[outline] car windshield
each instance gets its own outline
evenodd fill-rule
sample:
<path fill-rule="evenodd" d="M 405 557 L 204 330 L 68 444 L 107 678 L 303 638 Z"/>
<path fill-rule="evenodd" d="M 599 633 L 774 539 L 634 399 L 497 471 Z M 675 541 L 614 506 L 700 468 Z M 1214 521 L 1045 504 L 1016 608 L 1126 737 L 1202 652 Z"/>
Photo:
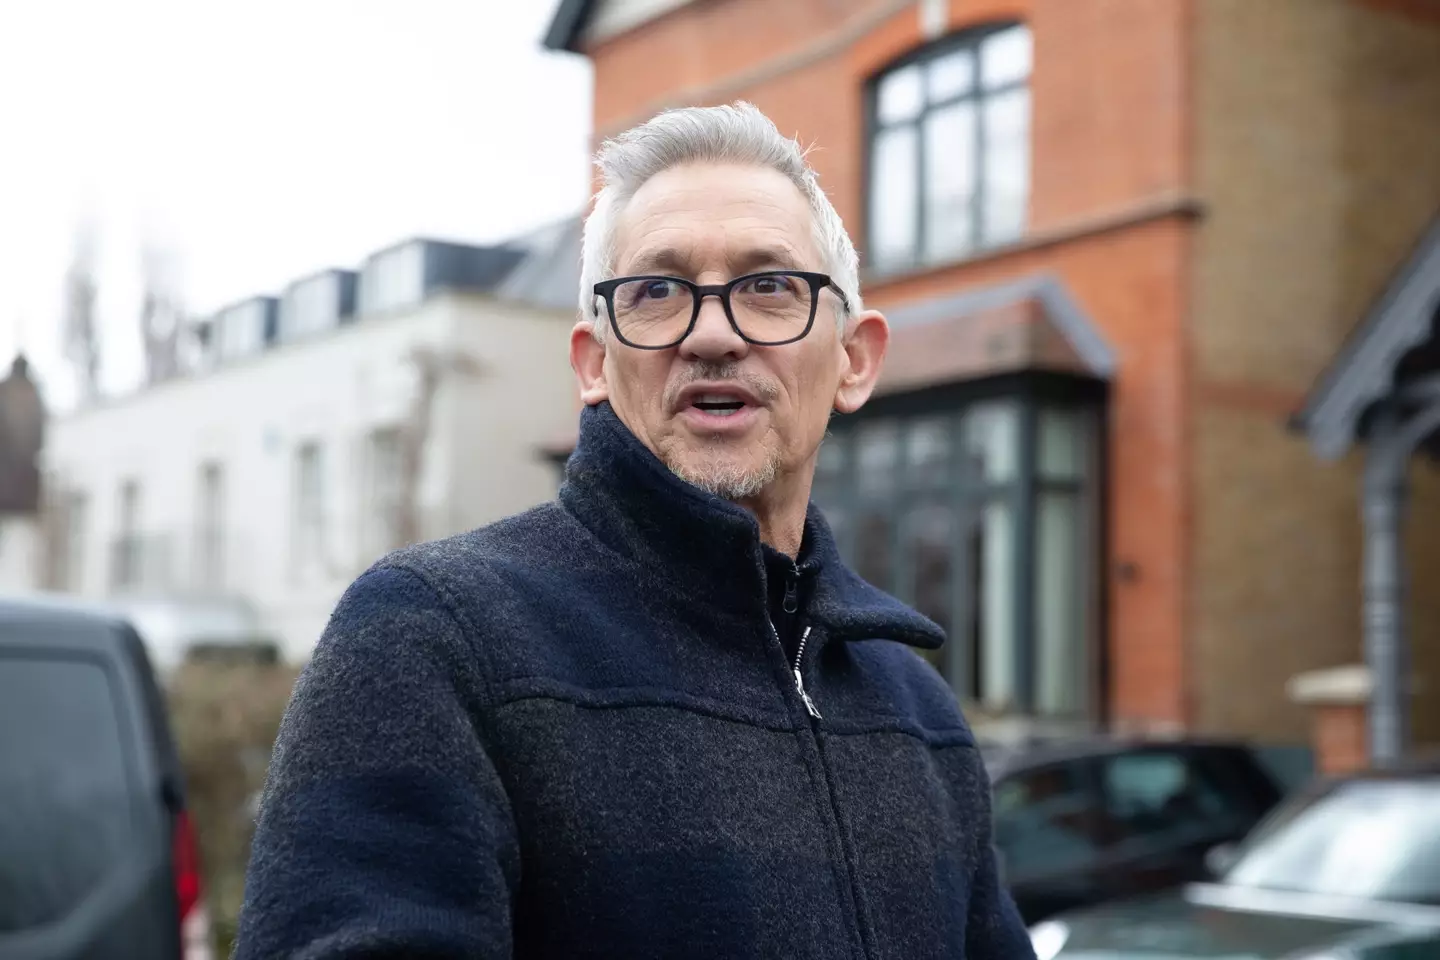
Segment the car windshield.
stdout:
<path fill-rule="evenodd" d="M 1365 780 L 1346 782 L 1281 810 L 1247 842 L 1239 860 L 1226 872 L 1225 883 L 1233 885 L 1367 899 L 1440 905 L 1440 779 L 1409 780 Z"/>

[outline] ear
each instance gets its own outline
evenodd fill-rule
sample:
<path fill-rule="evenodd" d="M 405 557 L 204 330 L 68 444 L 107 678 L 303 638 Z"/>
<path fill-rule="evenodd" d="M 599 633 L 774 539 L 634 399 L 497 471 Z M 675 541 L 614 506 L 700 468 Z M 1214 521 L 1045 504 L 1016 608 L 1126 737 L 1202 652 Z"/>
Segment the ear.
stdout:
<path fill-rule="evenodd" d="M 883 315 L 874 310 L 861 313 L 849 323 L 841 346 L 845 357 L 834 401 L 834 408 L 841 413 L 848 414 L 860 409 L 869 398 L 878 380 L 889 339 L 889 326 Z"/>
<path fill-rule="evenodd" d="M 570 341 L 570 362 L 577 379 L 581 399 L 588 406 L 593 406 L 608 399 L 609 393 L 604 366 L 605 346 L 594 338 L 592 322 L 582 319 L 572 330 Z"/>

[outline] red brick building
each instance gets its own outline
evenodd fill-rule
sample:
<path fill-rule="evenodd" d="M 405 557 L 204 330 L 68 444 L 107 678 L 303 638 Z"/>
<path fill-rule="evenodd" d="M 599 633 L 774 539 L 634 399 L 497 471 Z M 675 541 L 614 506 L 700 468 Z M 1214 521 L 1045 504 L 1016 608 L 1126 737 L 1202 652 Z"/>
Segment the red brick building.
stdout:
<path fill-rule="evenodd" d="M 1048 724 L 1241 733 L 1279 742 L 1305 737 L 1308 718 L 1284 693 L 1294 674 L 1360 658 L 1356 463 L 1325 466 L 1285 424 L 1440 205 L 1440 10 L 1419 0 L 564 0 L 545 44 L 585 55 L 594 63 L 594 132 L 602 139 L 671 106 L 749 100 L 814 149 L 810 159 L 861 251 L 864 296 L 891 318 L 895 336 L 879 396 L 861 413 L 835 423 L 815 488 L 859 571 L 941 621 L 952 636 L 936 663 L 979 716 L 1014 716 Z M 1416 663 L 1440 665 L 1440 603 L 1416 600 Z M 1440 485 L 1425 477 L 1415 502 L 1440 515 Z M 1440 546 L 1439 522 L 1420 540 Z M 1420 731 L 1440 735 L 1440 716 Z"/>

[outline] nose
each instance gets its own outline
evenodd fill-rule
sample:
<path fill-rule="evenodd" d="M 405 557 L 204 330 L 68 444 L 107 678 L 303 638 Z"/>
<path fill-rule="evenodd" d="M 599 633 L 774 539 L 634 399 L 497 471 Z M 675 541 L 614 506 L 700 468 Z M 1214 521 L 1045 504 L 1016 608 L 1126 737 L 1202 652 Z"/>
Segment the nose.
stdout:
<path fill-rule="evenodd" d="M 743 358 L 749 351 L 749 344 L 737 333 L 726 315 L 723 304 L 718 297 L 711 296 L 702 299 L 694 328 L 679 346 L 681 357 L 692 360 L 734 360 Z"/>

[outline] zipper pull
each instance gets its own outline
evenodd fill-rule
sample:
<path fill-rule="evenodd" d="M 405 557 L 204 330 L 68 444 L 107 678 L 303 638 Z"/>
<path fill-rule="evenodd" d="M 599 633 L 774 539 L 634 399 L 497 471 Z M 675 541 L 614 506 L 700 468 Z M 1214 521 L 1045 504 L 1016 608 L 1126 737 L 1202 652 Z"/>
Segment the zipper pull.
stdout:
<path fill-rule="evenodd" d="M 787 576 L 782 608 L 786 614 L 795 614 L 798 609 L 798 571 L 793 569 Z"/>
<path fill-rule="evenodd" d="M 812 627 L 806 626 L 801 635 L 793 666 L 793 674 L 798 692 L 810 715 L 816 719 L 823 719 L 813 701 L 805 689 L 801 670 L 803 654 L 811 632 Z"/>
<path fill-rule="evenodd" d="M 797 666 L 793 671 L 795 681 L 797 689 L 809 714 L 816 719 L 823 719 L 810 696 L 805 689 L 799 668 Z"/>

